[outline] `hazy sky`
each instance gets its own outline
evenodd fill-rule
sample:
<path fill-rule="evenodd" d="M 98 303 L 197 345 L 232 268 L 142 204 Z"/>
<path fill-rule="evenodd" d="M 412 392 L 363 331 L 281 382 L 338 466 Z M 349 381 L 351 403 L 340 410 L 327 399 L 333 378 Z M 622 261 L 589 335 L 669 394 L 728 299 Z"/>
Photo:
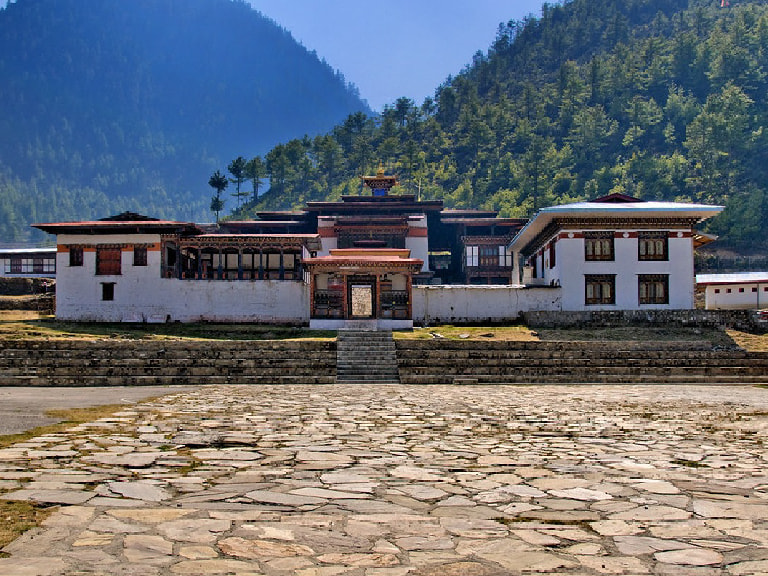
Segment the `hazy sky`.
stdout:
<path fill-rule="evenodd" d="M 459 73 L 478 50 L 486 51 L 494 39 L 499 23 L 522 18 L 530 14 L 538 15 L 542 0 L 249 0 L 254 7 L 286 29 L 307 48 L 313 50 L 359 88 L 361 94 L 375 110 L 380 111 L 384 104 L 393 103 L 398 97 L 406 96 L 421 104 L 424 98 L 433 95 L 435 88 L 449 76 Z M 4 7 L 8 0 L 0 0 L 0 7 Z"/>
<path fill-rule="evenodd" d="M 542 0 L 389 0 L 380 3 L 369 0 L 249 0 L 254 7 L 286 29 L 307 48 L 312 49 L 359 88 L 361 94 L 375 110 L 380 111 L 384 104 L 394 102 L 398 97 L 406 96 L 421 104 L 424 98 L 433 95 L 435 88 L 449 76 L 459 73 L 478 50 L 486 51 L 495 38 L 499 23 L 522 18 L 530 14 L 538 15 Z"/>

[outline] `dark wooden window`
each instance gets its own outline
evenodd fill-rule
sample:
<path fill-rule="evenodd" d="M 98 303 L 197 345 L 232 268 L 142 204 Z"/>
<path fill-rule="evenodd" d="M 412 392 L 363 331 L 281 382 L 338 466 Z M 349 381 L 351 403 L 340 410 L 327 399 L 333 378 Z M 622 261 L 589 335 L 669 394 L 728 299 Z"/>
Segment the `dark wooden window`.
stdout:
<path fill-rule="evenodd" d="M 96 253 L 96 275 L 121 275 L 121 252 L 120 248 L 116 248 L 98 247 Z"/>
<path fill-rule="evenodd" d="M 666 232 L 642 232 L 638 234 L 638 259 L 642 261 L 666 261 L 669 259 L 668 250 L 668 236 Z"/>
<path fill-rule="evenodd" d="M 114 293 L 115 283 L 102 283 L 102 301 L 114 301 Z"/>
<path fill-rule="evenodd" d="M 669 279 L 668 275 L 639 275 L 638 285 L 639 293 L 639 304 L 669 304 Z"/>
<path fill-rule="evenodd" d="M 83 247 L 73 247 L 75 246 L 69 248 L 69 265 L 73 267 L 78 266 L 83 266 Z"/>
<path fill-rule="evenodd" d="M 481 267 L 498 267 L 499 263 L 498 246 L 479 246 L 479 263 Z"/>
<path fill-rule="evenodd" d="M 12 257 L 10 260 L 10 272 L 13 274 L 21 274 L 23 269 L 22 258 L 20 257 Z"/>
<path fill-rule="evenodd" d="M 133 266 L 147 266 L 147 246 L 134 246 L 133 259 Z"/>
<path fill-rule="evenodd" d="M 585 305 L 615 304 L 615 275 L 585 275 Z"/>
<path fill-rule="evenodd" d="M 614 232 L 587 232 L 584 234 L 585 256 L 585 260 L 590 261 L 612 261 L 615 259 L 614 246 Z"/>
<path fill-rule="evenodd" d="M 549 244 L 549 263 L 550 269 L 555 268 L 556 264 L 556 242 L 554 241 Z"/>

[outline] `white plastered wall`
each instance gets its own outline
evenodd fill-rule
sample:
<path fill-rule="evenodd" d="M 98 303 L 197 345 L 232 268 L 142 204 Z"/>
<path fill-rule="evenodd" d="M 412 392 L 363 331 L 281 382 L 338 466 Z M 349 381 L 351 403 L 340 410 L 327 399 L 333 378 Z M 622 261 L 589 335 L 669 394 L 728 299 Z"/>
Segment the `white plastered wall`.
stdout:
<path fill-rule="evenodd" d="M 665 261 L 639 261 L 638 256 L 638 239 L 631 237 L 624 238 L 620 233 L 614 240 L 615 259 L 611 261 L 586 261 L 584 254 L 584 238 L 560 238 L 557 243 L 556 268 L 552 275 L 558 277 L 563 288 L 563 310 L 570 311 L 595 310 L 688 309 L 694 308 L 693 240 L 682 231 L 680 238 L 674 230 L 668 240 L 669 259 Z M 612 305 L 585 305 L 585 276 L 589 274 L 614 274 L 616 278 L 616 302 Z M 669 304 L 659 304 L 639 305 L 638 278 L 640 274 L 665 274 L 669 276 Z"/>
<path fill-rule="evenodd" d="M 486 321 L 499 322 L 509 321 L 518 318 L 521 312 L 532 311 L 557 311 L 561 309 L 562 289 L 547 287 L 493 286 L 447 285 L 434 286 L 416 285 L 413 289 L 413 321 L 420 324 L 480 322 Z"/>
<path fill-rule="evenodd" d="M 410 250 L 410 258 L 419 259 L 423 261 L 422 271 L 425 272 L 429 270 L 429 248 L 428 237 L 426 234 L 427 224 L 427 220 L 425 216 L 413 216 L 409 218 L 409 230 L 414 229 L 418 229 L 423 236 L 419 235 L 412 236 L 409 234 L 406 238 L 405 243 L 405 247 Z"/>
<path fill-rule="evenodd" d="M 329 217 L 318 217 L 318 232 L 322 238 L 322 248 L 317 252 L 317 256 L 325 256 L 330 255 L 330 251 L 336 249 L 338 246 L 338 240 L 334 232 L 335 218 Z"/>
<path fill-rule="evenodd" d="M 206 321 L 220 321 L 304 324 L 309 321 L 309 288 L 304 282 L 266 280 L 258 281 L 188 280 L 161 278 L 161 251 L 148 250 L 146 267 L 133 266 L 133 253 L 129 246 L 135 244 L 160 244 L 160 237 L 156 235 L 124 235 L 78 236 L 61 235 L 57 240 L 60 245 L 75 244 L 89 247 L 99 244 L 123 244 L 128 246 L 122 253 L 121 274 L 113 276 L 95 276 L 95 252 L 85 250 L 83 267 L 69 267 L 69 252 L 62 251 L 57 254 L 57 292 L 56 317 L 63 320 L 125 322 Z M 102 283 L 114 283 L 114 301 L 102 301 Z"/>

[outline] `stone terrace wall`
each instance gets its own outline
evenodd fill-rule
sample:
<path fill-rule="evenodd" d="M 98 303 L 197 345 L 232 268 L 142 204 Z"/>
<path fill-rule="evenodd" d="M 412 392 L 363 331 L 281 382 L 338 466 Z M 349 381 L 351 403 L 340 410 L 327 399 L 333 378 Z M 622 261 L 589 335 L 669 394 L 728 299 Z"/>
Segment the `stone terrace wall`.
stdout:
<path fill-rule="evenodd" d="M 396 340 L 400 381 L 404 384 L 555 384 L 589 383 L 668 384 L 765 384 L 768 380 L 768 353 L 748 352 L 741 350 L 713 350 L 711 343 L 700 341 L 681 342 L 661 341 L 516 342 L 436 339 L 432 340 Z"/>
<path fill-rule="evenodd" d="M 224 384 L 332 384 L 336 378 L 336 342 L 330 341 L 73 341 L 59 340 L 55 341 L 20 340 L 0 342 L 0 386 L 107 386 Z"/>
<path fill-rule="evenodd" d="M 768 323 L 755 310 L 644 310 L 638 311 L 618 310 L 609 311 L 556 312 L 542 311 L 523 312 L 521 315 L 528 326 L 535 328 L 592 328 L 634 326 L 640 325 L 651 326 L 680 326 L 704 328 L 731 328 L 744 331 L 762 333 L 768 331 Z"/>

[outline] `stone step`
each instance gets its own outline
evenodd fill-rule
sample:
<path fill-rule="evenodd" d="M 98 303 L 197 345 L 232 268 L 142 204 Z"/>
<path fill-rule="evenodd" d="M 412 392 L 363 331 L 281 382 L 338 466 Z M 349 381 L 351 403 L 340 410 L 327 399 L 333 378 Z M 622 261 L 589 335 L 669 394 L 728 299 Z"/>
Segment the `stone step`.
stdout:
<path fill-rule="evenodd" d="M 336 376 L 337 382 L 348 384 L 377 384 L 399 382 L 399 375 L 397 357 L 397 352 L 391 332 L 378 332 L 341 330 L 338 334 L 336 352 L 337 356 L 336 367 Z"/>
<path fill-rule="evenodd" d="M 155 386 L 219 384 L 242 385 L 286 385 L 290 384 L 313 385 L 326 385 L 335 384 L 336 376 L 298 376 L 266 377 L 249 375 L 251 376 L 216 376 L 208 377 L 203 380 L 197 378 L 170 376 L 142 376 L 122 377 L 106 376 L 68 377 L 20 377 L 7 381 L 0 381 L 3 386 Z"/>

